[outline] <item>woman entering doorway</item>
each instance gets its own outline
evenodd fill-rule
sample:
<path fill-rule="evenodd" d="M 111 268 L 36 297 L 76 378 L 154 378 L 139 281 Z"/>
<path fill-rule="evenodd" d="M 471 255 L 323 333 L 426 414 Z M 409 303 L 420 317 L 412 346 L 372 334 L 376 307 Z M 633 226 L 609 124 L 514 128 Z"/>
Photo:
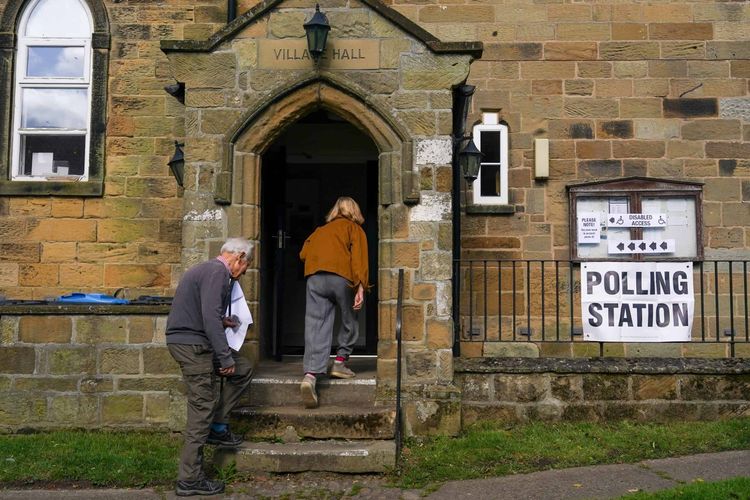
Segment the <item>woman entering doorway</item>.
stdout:
<path fill-rule="evenodd" d="M 318 407 L 316 384 L 317 376 L 325 374 L 331 349 L 335 311 L 339 308 L 341 321 L 337 337 L 338 344 L 337 355 L 331 368 L 330 375 L 335 378 L 352 378 L 356 374 L 345 365 L 358 338 L 358 321 L 357 314 L 364 302 L 364 292 L 368 285 L 369 272 L 366 236 L 361 226 L 365 222 L 358 205 L 351 197 L 339 197 L 326 218 L 326 224 L 316 229 L 306 240 L 300 253 L 306 279 L 305 338 L 303 364 L 304 376 L 299 388 L 305 408 Z"/>

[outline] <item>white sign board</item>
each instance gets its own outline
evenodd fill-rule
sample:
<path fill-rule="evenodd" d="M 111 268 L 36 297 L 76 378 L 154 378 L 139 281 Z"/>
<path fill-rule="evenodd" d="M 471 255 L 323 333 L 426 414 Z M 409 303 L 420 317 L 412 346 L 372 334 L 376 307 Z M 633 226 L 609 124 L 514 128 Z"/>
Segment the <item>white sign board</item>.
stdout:
<path fill-rule="evenodd" d="M 607 217 L 607 227 L 667 227 L 667 216 L 662 213 L 648 214 L 634 213 L 626 213 L 622 214 L 618 213 L 609 213 Z"/>
<path fill-rule="evenodd" d="M 622 240 L 618 241 L 608 240 L 608 254 L 646 254 L 675 253 L 675 239 L 667 239 L 665 240 Z"/>
<path fill-rule="evenodd" d="M 601 237 L 600 232 L 601 230 L 599 218 L 599 214 L 591 212 L 592 213 L 582 213 L 578 214 L 577 229 L 578 234 L 577 241 L 580 244 L 585 244 L 590 243 L 599 244 Z"/>
<path fill-rule="evenodd" d="M 581 264 L 581 302 L 584 340 L 606 342 L 652 342 L 689 341 L 694 311 L 692 263 L 634 262 L 593 262 Z"/>

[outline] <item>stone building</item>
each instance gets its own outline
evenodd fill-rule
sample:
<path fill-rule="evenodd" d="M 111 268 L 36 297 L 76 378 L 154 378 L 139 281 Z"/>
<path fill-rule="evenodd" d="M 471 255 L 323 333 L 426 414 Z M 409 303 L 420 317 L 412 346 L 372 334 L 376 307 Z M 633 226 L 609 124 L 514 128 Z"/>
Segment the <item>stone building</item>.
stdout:
<path fill-rule="evenodd" d="M 0 292 L 6 299 L 34 301 L 78 291 L 139 296 L 170 296 L 184 269 L 215 254 L 226 236 L 242 235 L 256 242 L 258 252 L 242 284 L 256 320 L 246 347 L 248 355 L 262 361 L 300 352 L 304 293 L 297 251 L 338 195 L 351 194 L 365 212 L 374 287 L 367 300 L 358 352 L 377 356 L 377 399 L 392 397 L 397 368 L 395 335 L 398 271 L 404 269 L 403 321 L 405 410 L 409 432 L 456 432 L 462 423 L 481 418 L 658 418 L 692 408 L 695 419 L 748 410 L 746 346 L 734 340 L 747 337 L 747 266 L 729 268 L 738 288 L 736 338 L 719 340 L 719 320 L 707 327 L 718 342 L 692 344 L 588 343 L 573 335 L 581 314 L 571 305 L 540 321 L 571 334 L 550 342 L 538 326 L 517 327 L 515 316 L 535 315 L 574 289 L 573 279 L 553 282 L 542 270 L 541 293 L 522 270 L 525 261 L 568 262 L 586 260 L 749 260 L 750 239 L 750 3 L 710 1 L 521 0 L 479 2 L 324 0 L 319 3 L 331 27 L 326 50 L 317 61 L 310 56 L 303 25 L 313 15 L 316 2 L 301 0 L 0 0 Z M 152 306 L 102 307 L 0 304 L 0 389 L 0 426 L 60 426 L 77 419 L 99 425 L 179 425 L 180 399 L 170 390 L 178 377 L 163 344 L 164 307 Z M 612 256 L 605 244 L 588 246 L 578 237 L 579 213 L 610 212 L 619 203 L 621 213 L 655 210 L 677 221 L 660 234 L 678 244 L 668 254 Z M 465 179 L 456 157 L 470 136 L 485 156 L 477 180 Z M 723 382 L 721 409 L 704 386 L 696 372 Z M 184 178 L 179 186 L 168 165 L 176 157 L 175 140 L 184 152 Z M 633 369 L 626 361 L 644 355 L 672 361 Z M 620 236 L 643 242 L 655 233 L 631 228 Z M 500 269 L 498 259 L 518 261 L 520 270 Z M 619 358 L 608 365 L 588 359 L 602 355 Z M 513 308 L 513 320 L 501 317 L 501 307 Z M 498 276 L 487 279 L 487 260 Z M 526 290 L 515 304 L 515 289 Z M 561 369 L 554 360 L 572 360 Z"/>

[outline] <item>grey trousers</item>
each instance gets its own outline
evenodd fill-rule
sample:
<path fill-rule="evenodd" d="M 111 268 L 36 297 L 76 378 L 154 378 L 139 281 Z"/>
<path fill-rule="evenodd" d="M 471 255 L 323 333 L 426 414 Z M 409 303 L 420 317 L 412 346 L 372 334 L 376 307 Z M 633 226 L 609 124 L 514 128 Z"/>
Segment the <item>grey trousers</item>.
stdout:
<path fill-rule="evenodd" d="M 349 281 L 342 277 L 332 273 L 317 273 L 308 277 L 306 283 L 305 342 L 305 349 L 303 361 L 303 368 L 305 373 L 325 373 L 331 350 L 335 312 L 337 305 L 340 311 L 340 327 L 337 337 L 338 344 L 337 355 L 348 358 L 359 335 L 358 313 L 352 309 L 355 291 L 350 285 Z"/>
<path fill-rule="evenodd" d="M 252 375 L 252 366 L 247 359 L 232 350 L 232 356 L 235 362 L 235 373 L 225 378 L 216 375 L 213 359 L 213 351 L 200 345 L 167 344 L 170 353 L 180 366 L 187 389 L 187 420 L 184 432 L 184 443 L 181 454 L 178 476 L 179 481 L 195 481 L 205 477 L 203 466 L 203 449 L 210 431 L 211 423 L 227 423 L 229 414 L 249 385 Z M 223 389 L 219 382 L 224 378 Z"/>

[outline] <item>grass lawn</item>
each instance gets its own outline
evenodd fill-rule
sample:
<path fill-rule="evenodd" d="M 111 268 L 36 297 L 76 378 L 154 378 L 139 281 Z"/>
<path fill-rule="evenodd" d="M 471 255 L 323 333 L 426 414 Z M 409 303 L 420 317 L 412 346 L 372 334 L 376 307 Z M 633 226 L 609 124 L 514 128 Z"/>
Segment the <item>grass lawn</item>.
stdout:
<path fill-rule="evenodd" d="M 474 427 L 457 438 L 439 437 L 422 440 L 407 439 L 400 469 L 388 475 L 389 482 L 401 488 L 423 488 L 449 480 L 486 477 L 584 465 L 634 462 L 646 459 L 737 449 L 750 449 L 750 418 L 720 421 L 660 424 L 641 424 L 622 422 L 607 424 L 580 423 L 550 424 L 539 423 L 512 427 L 488 424 Z M 181 439 L 180 434 L 143 432 L 57 431 L 45 433 L 0 436 L 0 484 L 5 487 L 79 486 L 112 487 L 172 486 L 176 475 Z M 243 475 L 226 469 L 217 474 L 228 480 L 241 480 Z M 210 463 L 210 446 L 206 458 Z"/>
<path fill-rule="evenodd" d="M 174 482 L 182 440 L 179 434 L 148 432 L 57 431 L 45 433 L 0 436 L 0 485 L 9 486 L 89 485 L 100 487 L 137 487 L 170 484 Z"/>
<path fill-rule="evenodd" d="M 439 437 L 426 440 L 408 440 L 405 446 L 401 473 L 393 478 L 394 485 L 405 488 L 420 488 L 443 481 L 487 477 L 588 465 L 637 462 L 642 460 L 737 449 L 750 449 L 750 418 L 723 421 L 658 424 L 643 424 L 627 422 L 602 423 L 536 423 L 515 427 L 505 427 L 489 424 L 473 427 L 457 438 Z"/>
<path fill-rule="evenodd" d="M 750 478 L 736 478 L 728 480 L 709 483 L 696 482 L 688 485 L 681 486 L 677 488 L 653 493 L 637 493 L 623 497 L 623 500 L 689 500 L 726 499 L 745 500 L 750 499 Z"/>

